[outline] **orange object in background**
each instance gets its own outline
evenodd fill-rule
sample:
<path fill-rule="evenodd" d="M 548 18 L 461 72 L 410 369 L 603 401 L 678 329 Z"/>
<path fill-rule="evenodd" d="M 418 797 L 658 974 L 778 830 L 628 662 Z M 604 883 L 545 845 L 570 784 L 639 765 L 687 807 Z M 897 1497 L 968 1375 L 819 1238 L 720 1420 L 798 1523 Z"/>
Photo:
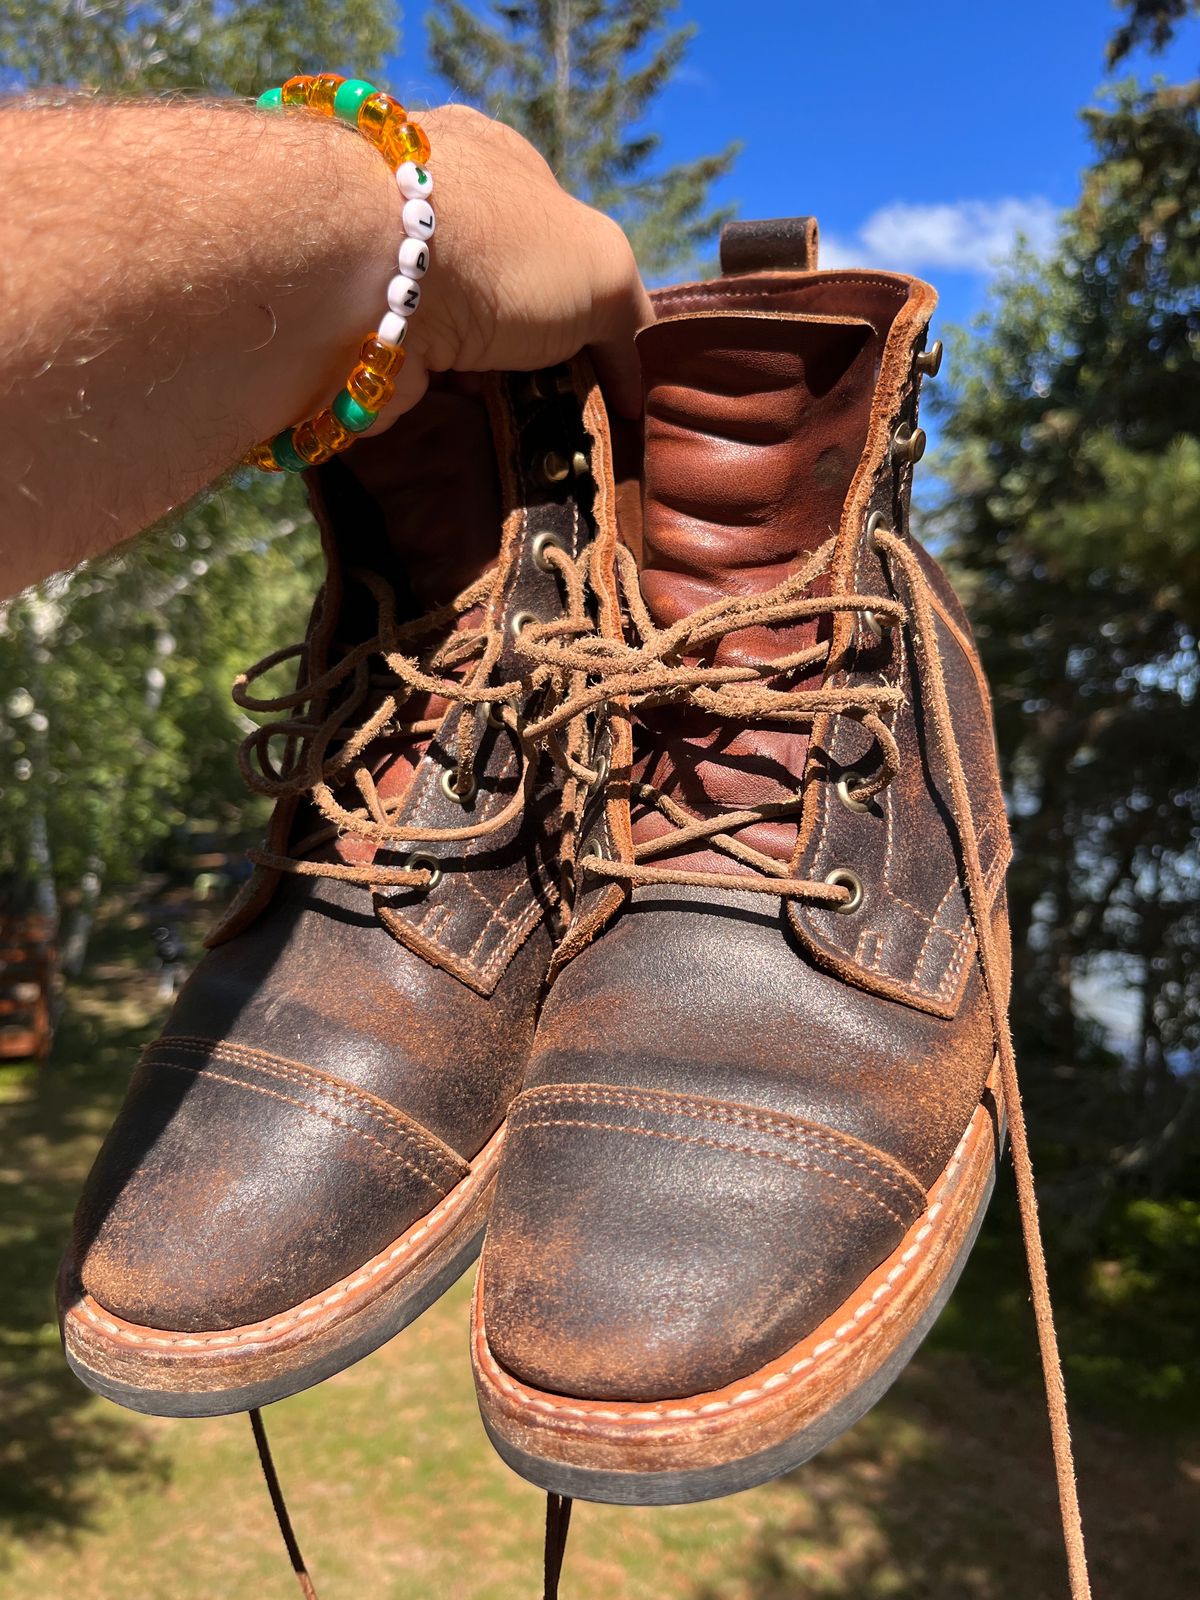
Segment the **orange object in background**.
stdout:
<path fill-rule="evenodd" d="M 53 1034 L 50 1000 L 57 969 L 58 956 L 54 926 L 50 919 L 36 914 L 0 914 L 0 1060 L 31 1058 L 44 1062 L 49 1057 Z"/>

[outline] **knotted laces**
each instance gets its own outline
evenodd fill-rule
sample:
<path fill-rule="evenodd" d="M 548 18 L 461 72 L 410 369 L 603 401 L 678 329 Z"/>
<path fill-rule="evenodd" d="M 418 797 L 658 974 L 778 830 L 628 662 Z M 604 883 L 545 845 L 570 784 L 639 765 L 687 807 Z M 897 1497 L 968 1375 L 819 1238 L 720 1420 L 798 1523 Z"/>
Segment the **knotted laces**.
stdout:
<path fill-rule="evenodd" d="M 329 859 L 328 846 L 336 839 L 353 838 L 378 851 L 395 852 L 414 842 L 467 842 L 501 830 L 523 811 L 534 776 L 537 752 L 518 715 L 517 706 L 540 689 L 552 690 L 550 672 L 537 668 L 519 678 L 490 682 L 503 648 L 503 630 L 491 619 L 497 602 L 498 571 L 485 574 L 450 603 L 412 621 L 398 620 L 393 586 L 376 573 L 356 568 L 350 575 L 370 594 L 378 622 L 374 634 L 352 645 L 335 643 L 326 651 L 311 639 L 269 654 L 236 679 L 232 697 L 243 710 L 275 718 L 250 732 L 239 749 L 240 770 L 249 787 L 276 800 L 306 797 L 321 819 L 302 839 L 249 851 L 254 864 L 288 873 L 334 878 L 385 890 L 429 889 L 441 868 L 431 857 L 412 856 L 399 865 L 370 860 L 358 863 Z M 511 798 L 490 817 L 454 828 L 402 825 L 398 819 L 408 792 L 385 800 L 377 781 L 393 756 L 438 732 L 449 706 L 457 706 L 451 786 L 463 797 L 475 789 L 474 768 L 484 716 L 506 725 L 522 749 L 519 780 Z M 293 660 L 299 664 L 297 688 L 268 697 L 252 692 L 259 678 Z M 478 610 L 483 620 L 476 625 L 462 621 Z M 582 605 L 582 587 L 573 586 Z"/>
<path fill-rule="evenodd" d="M 311 851 L 347 834 L 389 851 L 410 840 L 466 841 L 504 826 L 525 804 L 539 749 L 563 769 L 564 852 L 580 886 L 588 875 L 634 885 L 666 883 L 745 891 L 840 906 L 852 896 L 847 886 L 793 877 L 790 867 L 736 837 L 750 825 L 800 813 L 802 794 L 698 818 L 650 783 L 633 784 L 630 795 L 667 820 L 665 835 L 635 843 L 629 862 L 576 852 L 579 820 L 587 795 L 605 776 L 590 760 L 593 718 L 607 704 L 693 708 L 726 721 L 810 724 L 825 712 L 854 716 L 876 743 L 879 765 L 849 792 L 862 802 L 881 792 L 900 772 L 900 751 L 887 720 L 904 702 L 900 687 L 865 682 L 789 688 L 788 678 L 828 668 L 832 647 L 828 638 L 760 665 L 707 665 L 703 652 L 743 628 L 793 625 L 846 612 L 871 613 L 880 625 L 908 624 L 924 701 L 945 762 L 980 973 L 989 1001 L 1046 1394 L 1072 1600 L 1091 1598 L 1061 1362 L 1050 1298 L 1030 1153 L 1004 993 L 1003 965 L 992 931 L 979 847 L 923 570 L 908 543 L 881 528 L 871 537 L 907 601 L 890 594 L 813 595 L 813 584 L 829 571 L 834 541 L 826 541 L 790 578 L 766 593 L 721 599 L 660 630 L 645 607 L 633 556 L 618 548 L 617 575 L 634 639 L 602 637 L 593 626 L 587 600 L 594 546 L 576 558 L 548 545 L 542 557 L 563 579 L 565 607 L 559 620 L 526 626 L 518 644 L 529 669 L 509 682 L 489 684 L 503 640 L 496 626 L 461 627 L 458 621 L 479 606 L 489 616 L 497 575 L 487 574 L 449 605 L 414 622 L 397 622 L 392 588 L 374 573 L 355 573 L 376 601 L 379 628 L 371 638 L 320 661 L 307 643 L 273 653 L 238 679 L 233 697 L 245 710 L 283 715 L 246 737 L 238 757 L 249 787 L 277 798 L 308 795 L 324 821 L 288 850 L 256 850 L 251 859 L 276 870 L 336 877 L 373 886 L 429 887 L 433 866 L 350 865 L 312 858 Z M 398 802 L 381 799 L 375 780 L 380 742 L 420 739 L 437 731 L 445 714 L 402 719 L 404 705 L 421 694 L 459 706 L 455 780 L 460 789 L 473 781 L 480 709 L 488 706 L 521 741 L 522 767 L 517 792 L 497 816 L 463 828 L 435 830 L 397 826 Z M 558 1589 L 572 1502 L 548 1497 L 544 1594 L 554 1600 Z M 251 1417 L 263 1467 L 288 1553 L 306 1600 L 313 1592 L 287 1518 L 259 1419 Z M 712 874 L 654 862 L 700 840 L 747 870 Z M 249 690 L 258 677 L 292 658 L 300 661 L 300 686 L 290 694 L 258 699 Z M 539 715 L 523 723 L 516 707 L 541 690 Z M 276 764 L 269 747 L 280 738 L 285 752 Z M 351 784 L 363 803 L 342 804 Z"/>
<path fill-rule="evenodd" d="M 709 665 L 703 653 L 743 628 L 789 625 L 846 612 L 872 613 L 877 626 L 908 623 L 921 689 L 946 765 L 980 973 L 989 1001 L 1000 1078 L 1006 1105 L 1018 1202 L 1045 1387 L 1072 1600 L 1091 1599 L 1059 1347 L 1049 1293 L 1030 1153 L 1004 993 L 1003 963 L 993 935 L 979 845 L 935 631 L 927 578 L 909 544 L 881 528 L 871 539 L 907 603 L 890 594 L 813 595 L 813 584 L 829 571 L 835 540 L 827 540 L 789 579 L 765 593 L 721 599 L 661 629 L 645 608 L 633 554 L 619 548 L 616 575 L 635 639 L 605 638 L 576 626 L 582 607 L 555 624 L 531 627 L 521 637 L 521 648 L 537 669 L 556 671 L 564 688 L 555 707 L 526 731 L 541 741 L 565 736 L 564 754 L 577 781 L 584 786 L 599 776 L 579 761 L 588 720 L 603 703 L 690 708 L 733 722 L 810 723 L 824 712 L 853 716 L 874 739 L 879 765 L 849 793 L 864 802 L 887 786 L 900 771 L 900 751 L 886 719 L 904 700 L 901 688 L 865 682 L 807 688 L 788 687 L 788 679 L 829 666 L 832 643 L 827 639 L 761 665 Z M 802 794 L 699 819 L 649 783 L 633 783 L 630 797 L 654 809 L 670 826 L 663 836 L 634 843 L 631 861 L 613 861 L 589 852 L 575 862 L 579 885 L 590 875 L 636 886 L 665 883 L 745 891 L 840 906 L 854 893 L 844 885 L 796 878 L 788 866 L 738 840 L 737 832 L 755 823 L 800 813 Z M 748 871 L 713 873 L 653 863 L 699 840 Z M 554 1559 L 547 1558 L 547 1596 L 556 1592 L 567 1526 L 563 1505 L 553 1506 Z"/>

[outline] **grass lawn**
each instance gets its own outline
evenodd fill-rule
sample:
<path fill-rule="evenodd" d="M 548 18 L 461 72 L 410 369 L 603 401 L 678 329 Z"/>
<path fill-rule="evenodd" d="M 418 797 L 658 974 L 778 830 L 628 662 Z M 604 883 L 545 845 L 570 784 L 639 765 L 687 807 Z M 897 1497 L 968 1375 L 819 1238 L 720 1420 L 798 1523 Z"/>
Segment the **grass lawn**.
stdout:
<path fill-rule="evenodd" d="M 137 1416 L 89 1396 L 64 1367 L 52 1315 L 51 1285 L 77 1189 L 118 1101 L 138 1048 L 158 1022 L 153 980 L 129 960 L 135 936 L 110 923 L 87 982 L 73 987 L 52 1063 L 45 1070 L 0 1066 L 0 1595 L 48 1600 L 227 1600 L 286 1600 L 297 1592 L 278 1541 L 245 1417 L 171 1423 Z M 563 1579 L 564 1600 L 885 1600 L 1057 1600 L 1066 1593 L 1052 1475 L 1018 1259 L 1004 1241 L 983 1245 L 935 1336 L 880 1407 L 813 1463 L 770 1486 L 708 1505 L 647 1511 L 578 1505 Z M 461 1283 L 413 1327 L 358 1367 L 267 1412 L 278 1468 L 322 1599 L 506 1600 L 539 1594 L 542 1499 L 495 1458 L 477 1420 L 467 1354 L 468 1281 Z M 1092 1404 L 1075 1422 L 1097 1600 L 1193 1600 L 1200 1592 L 1200 1452 L 1186 1434 L 1137 1431 Z M 1026 1329 L 1019 1374 L 980 1355 L 993 1309 Z"/>

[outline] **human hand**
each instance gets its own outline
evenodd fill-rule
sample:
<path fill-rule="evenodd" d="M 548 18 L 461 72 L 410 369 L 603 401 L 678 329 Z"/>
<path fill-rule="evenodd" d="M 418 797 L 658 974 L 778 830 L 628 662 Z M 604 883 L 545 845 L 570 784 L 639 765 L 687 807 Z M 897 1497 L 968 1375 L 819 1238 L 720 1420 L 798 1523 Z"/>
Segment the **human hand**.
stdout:
<path fill-rule="evenodd" d="M 640 382 L 633 335 L 654 316 L 627 239 L 616 223 L 567 194 L 533 145 L 508 126 L 462 106 L 446 106 L 419 117 L 432 145 L 433 202 L 437 220 L 431 268 L 422 282 L 421 306 L 409 324 L 406 363 L 396 381 L 396 395 L 371 432 L 381 432 L 424 395 L 430 372 L 453 371 L 531 370 L 554 364 L 589 346 L 610 405 L 628 417 L 640 411 Z"/>

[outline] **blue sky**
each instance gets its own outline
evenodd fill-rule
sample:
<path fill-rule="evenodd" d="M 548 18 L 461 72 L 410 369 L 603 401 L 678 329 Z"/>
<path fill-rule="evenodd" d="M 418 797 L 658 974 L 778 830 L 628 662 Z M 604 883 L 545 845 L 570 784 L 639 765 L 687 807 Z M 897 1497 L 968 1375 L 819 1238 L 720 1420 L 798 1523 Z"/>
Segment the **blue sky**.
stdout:
<path fill-rule="evenodd" d="M 719 0 L 683 0 L 678 15 L 700 29 L 681 72 L 659 101 L 649 122 L 664 137 L 663 160 L 683 160 L 717 149 L 734 136 L 744 143 L 743 155 L 715 198 L 736 204 L 742 217 L 816 213 L 828 247 L 824 264 L 876 264 L 919 273 L 939 287 L 941 321 L 964 321 L 981 307 L 992 258 L 1009 245 L 1018 226 L 1043 243 L 1052 233 L 1054 215 L 1074 200 L 1089 152 L 1078 112 L 1104 81 L 1103 49 L 1118 14 L 1103 0 L 924 0 L 913 6 L 890 0 Z M 424 5 L 405 9 L 404 53 L 395 70 L 396 91 L 435 101 L 450 97 L 424 58 Z M 1190 26 L 1156 67 L 1170 77 L 1191 76 L 1196 68 L 1197 28 Z M 1129 64 L 1141 74 L 1157 68 L 1144 56 Z"/>

